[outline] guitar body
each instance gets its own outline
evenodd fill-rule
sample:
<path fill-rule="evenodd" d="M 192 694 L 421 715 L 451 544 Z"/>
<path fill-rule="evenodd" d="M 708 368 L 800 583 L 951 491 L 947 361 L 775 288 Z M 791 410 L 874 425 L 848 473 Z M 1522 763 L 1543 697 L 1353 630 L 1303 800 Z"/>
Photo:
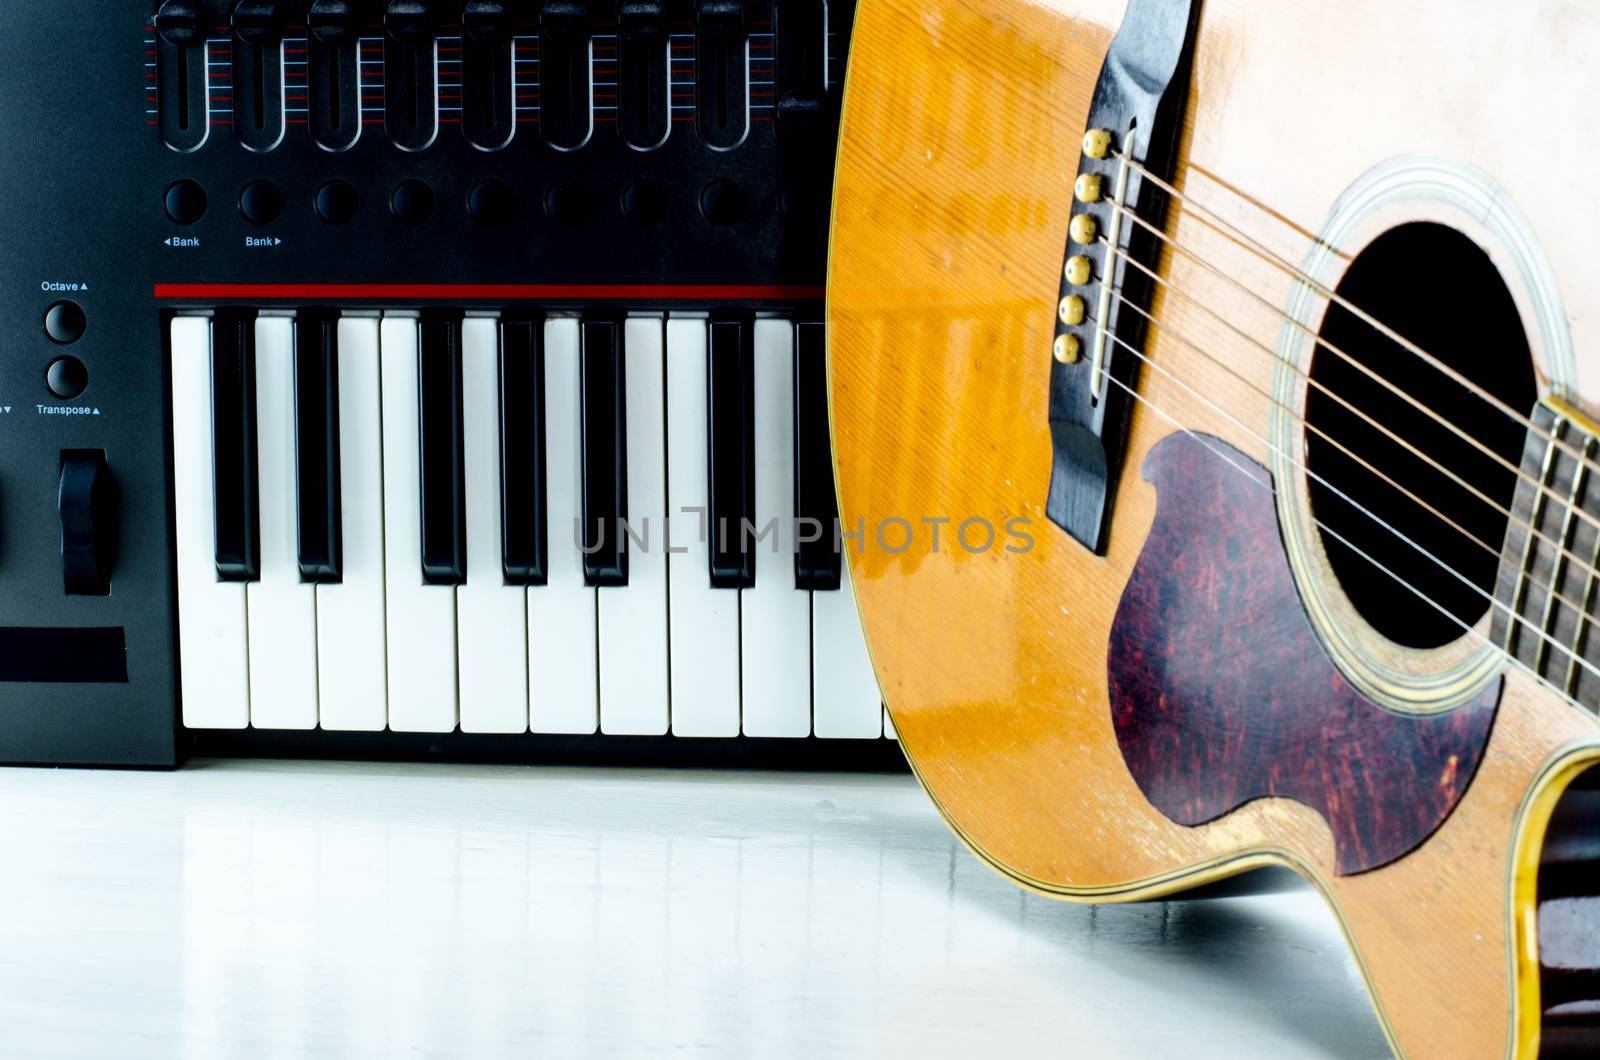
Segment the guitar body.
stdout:
<path fill-rule="evenodd" d="M 1547 824 L 1566 786 L 1600 758 L 1600 725 L 1585 706 L 1588 664 L 1508 660 L 1490 601 L 1467 607 L 1460 635 L 1408 644 L 1319 530 L 1333 508 L 1306 469 L 1319 346 L 1330 300 L 1307 295 L 1306 274 L 1333 290 L 1366 260 L 1385 266 L 1389 289 L 1461 266 L 1447 238 L 1387 264 L 1363 254 L 1397 228 L 1431 224 L 1464 236 L 1492 262 L 1527 350 L 1489 344 L 1451 362 L 1530 416 L 1538 399 L 1564 410 L 1560 430 L 1589 431 L 1600 396 L 1600 201 L 1588 189 L 1597 156 L 1588 130 L 1600 98 L 1600 8 L 1553 0 L 1513 8 L 1483 0 L 1205 1 L 1193 32 L 1168 202 L 1140 352 L 1101 546 L 1088 547 L 1052 520 L 1046 508 L 1059 455 L 1052 428 L 1057 310 L 1093 96 L 1127 0 L 861 0 L 853 33 L 835 203 L 829 310 L 832 409 L 842 522 L 865 539 L 850 561 L 868 641 L 897 732 L 922 782 L 959 836 L 1000 874 L 1041 893 L 1088 903 L 1156 898 L 1270 863 L 1289 865 L 1318 887 L 1343 923 L 1390 1041 L 1406 1056 L 1534 1055 L 1541 1036 L 1541 943 L 1595 951 L 1600 941 L 1538 920 L 1538 873 Z M 1524 473 L 1483 487 L 1511 513 L 1488 527 L 1497 553 L 1521 520 L 1548 527 L 1574 557 L 1543 572 L 1582 597 L 1591 532 L 1527 490 L 1526 425 L 1485 438 Z M 1484 299 L 1433 297 L 1448 317 L 1419 331 L 1471 344 Z M 1507 544 L 1483 582 L 1509 615 L 1525 606 L 1507 556 L 1529 556 Z M 1544 463 L 1546 493 L 1582 498 L 1585 473 Z M 1571 638 L 1557 606 L 1545 641 Z M 1501 416 L 1483 403 L 1457 421 Z"/>

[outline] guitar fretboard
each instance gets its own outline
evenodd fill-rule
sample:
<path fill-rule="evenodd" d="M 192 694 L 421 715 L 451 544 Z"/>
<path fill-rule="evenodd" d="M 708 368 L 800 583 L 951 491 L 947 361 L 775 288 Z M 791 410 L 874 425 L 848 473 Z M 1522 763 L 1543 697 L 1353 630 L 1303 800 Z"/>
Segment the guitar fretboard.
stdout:
<path fill-rule="evenodd" d="M 1591 710 L 1600 707 L 1600 636 L 1595 620 L 1600 560 L 1600 492 L 1591 465 L 1600 455 L 1600 442 L 1584 421 L 1558 403 L 1542 400 L 1531 415 L 1535 427 L 1528 432 L 1497 581 L 1491 634 L 1495 642 L 1540 677 Z"/>

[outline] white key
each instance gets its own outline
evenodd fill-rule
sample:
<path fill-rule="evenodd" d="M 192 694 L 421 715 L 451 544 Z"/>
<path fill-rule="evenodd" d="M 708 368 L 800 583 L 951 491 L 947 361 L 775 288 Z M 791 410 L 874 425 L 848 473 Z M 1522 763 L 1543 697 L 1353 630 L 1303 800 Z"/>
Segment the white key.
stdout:
<path fill-rule="evenodd" d="M 585 584 L 581 551 L 573 539 L 581 518 L 581 487 L 579 322 L 572 318 L 556 318 L 545 322 L 545 402 L 548 560 L 547 585 L 528 589 L 528 605 L 530 728 L 539 733 L 591 734 L 596 731 L 598 719 L 596 591 Z"/>
<path fill-rule="evenodd" d="M 756 585 L 741 592 L 743 732 L 746 736 L 803 737 L 811 733 L 810 593 L 795 588 L 793 443 L 794 437 L 793 326 L 780 320 L 757 320 L 754 335 L 755 532 L 773 531 L 754 545 L 756 552 Z"/>
<path fill-rule="evenodd" d="M 316 586 L 321 727 L 330 730 L 383 730 L 388 723 L 384 569 L 383 464 L 378 318 L 343 317 L 338 324 L 338 364 L 342 550 L 341 583 Z"/>
<path fill-rule="evenodd" d="M 462 324 L 464 469 L 467 536 L 467 582 L 457 589 L 461 727 L 464 732 L 510 733 L 527 731 L 528 723 L 526 593 L 522 587 L 505 585 L 502 545 L 499 351 L 499 322 L 491 318 L 467 318 Z"/>
<path fill-rule="evenodd" d="M 295 393 L 293 320 L 286 316 L 261 316 L 256 323 L 256 388 L 260 539 L 260 580 L 247 585 L 252 728 L 311 729 L 318 724 L 316 607 L 315 586 L 301 581 L 298 561 Z"/>
<path fill-rule="evenodd" d="M 843 565 L 840 590 L 812 592 L 814 731 L 818 737 L 851 738 L 877 738 L 883 734 L 883 709 L 881 696 L 859 618 L 848 562 Z"/>
<path fill-rule="evenodd" d="M 429 585 L 422 579 L 418 377 L 419 324 L 415 317 L 385 315 L 381 325 L 381 344 L 389 710 L 389 727 L 395 731 L 448 732 L 457 726 L 456 610 L 454 586 Z"/>
<path fill-rule="evenodd" d="M 601 731 L 608 734 L 663 735 L 669 728 L 668 626 L 667 621 L 667 559 L 664 547 L 666 504 L 666 425 L 664 421 L 664 326 L 661 316 L 630 318 L 624 324 L 623 343 L 626 418 L 628 526 L 628 586 L 598 589 Z"/>
<path fill-rule="evenodd" d="M 887 708 L 883 710 L 883 718 L 884 736 L 889 739 L 898 740 L 898 736 Z"/>
<path fill-rule="evenodd" d="M 672 552 L 668 555 L 670 596 L 671 708 L 672 733 L 683 737 L 736 737 L 740 733 L 739 642 L 739 591 L 710 588 L 709 544 L 701 539 L 709 497 L 707 419 L 707 322 L 702 319 L 672 319 L 667 324 L 668 511 Z"/>
<path fill-rule="evenodd" d="M 175 317 L 171 324 L 172 429 L 174 461 L 174 492 L 183 724 L 189 728 L 247 728 L 250 718 L 246 585 L 218 580 L 215 560 L 211 377 L 211 320 L 200 317 Z"/>

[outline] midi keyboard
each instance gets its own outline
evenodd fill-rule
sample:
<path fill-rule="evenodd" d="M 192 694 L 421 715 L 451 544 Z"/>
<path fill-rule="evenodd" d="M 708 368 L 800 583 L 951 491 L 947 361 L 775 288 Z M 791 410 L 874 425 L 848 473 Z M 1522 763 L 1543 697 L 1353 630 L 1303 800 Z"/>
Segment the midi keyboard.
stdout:
<path fill-rule="evenodd" d="M 17 103 L 1 112 L 1 317 L 14 340 L 0 347 L 0 762 L 168 766 L 198 752 L 543 759 L 769 760 L 825 767 L 896 761 L 841 554 L 829 447 L 822 300 L 837 107 L 852 7 L 820 0 L 391 0 L 169 0 L 125 4 L 125 16 L 73 26 L 57 5 L 18 5 L 0 42 L 0 83 Z"/>

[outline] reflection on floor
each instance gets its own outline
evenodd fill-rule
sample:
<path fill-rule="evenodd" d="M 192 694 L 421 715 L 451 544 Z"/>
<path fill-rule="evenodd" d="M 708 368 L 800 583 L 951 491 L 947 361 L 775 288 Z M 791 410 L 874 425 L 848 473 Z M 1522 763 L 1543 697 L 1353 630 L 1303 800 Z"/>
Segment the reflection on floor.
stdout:
<path fill-rule="evenodd" d="M 1027 895 L 992 874 L 955 843 L 908 776 L 232 762 L 199 762 L 175 774 L 0 770 L 0 1020 L 7 1054 L 64 1056 L 393 1055 L 408 1051 L 433 1056 L 694 1054 L 717 1056 L 971 1055 L 1372 1057 L 1387 1050 L 1335 921 L 1309 887 L 1279 879 L 1262 895 L 1115 907 L 1075 907 Z"/>

